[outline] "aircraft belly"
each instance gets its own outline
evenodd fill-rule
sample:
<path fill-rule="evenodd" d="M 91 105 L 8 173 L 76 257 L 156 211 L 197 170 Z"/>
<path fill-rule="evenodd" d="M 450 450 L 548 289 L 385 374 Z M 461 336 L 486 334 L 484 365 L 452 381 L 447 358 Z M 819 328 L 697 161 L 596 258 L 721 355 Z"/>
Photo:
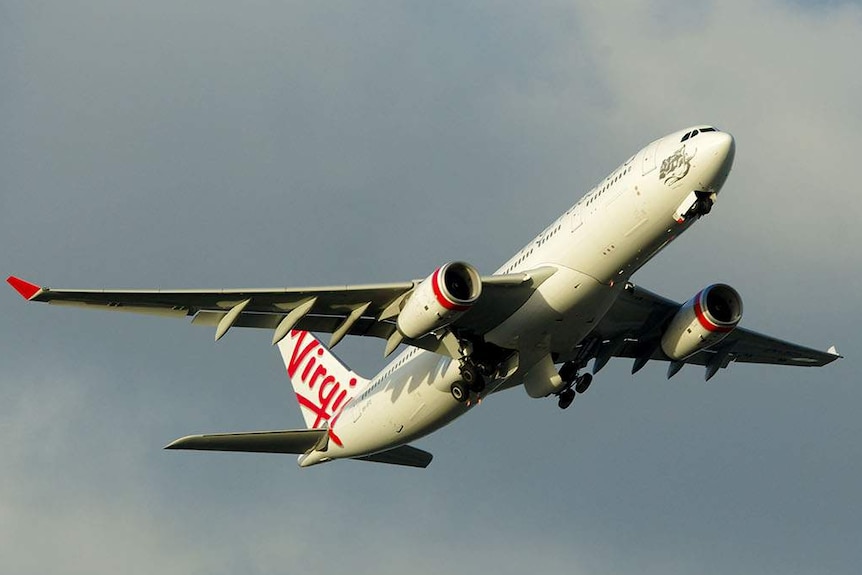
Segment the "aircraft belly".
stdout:
<path fill-rule="evenodd" d="M 592 218 L 573 232 L 562 253 L 548 254 L 550 260 L 564 263 L 519 310 L 485 336 L 486 341 L 506 348 L 517 349 L 522 352 L 522 363 L 527 364 L 548 351 L 564 353 L 569 351 L 586 337 L 609 309 L 631 275 L 680 232 L 682 228 L 671 220 L 673 197 L 662 196 L 663 191 L 655 186 L 640 186 L 632 188 L 615 198 L 601 210 L 601 214 Z"/>
<path fill-rule="evenodd" d="M 600 282 L 590 275 L 565 267 L 559 267 L 557 273 L 544 283 L 524 305 L 504 322 L 485 336 L 486 341 L 502 347 L 520 350 L 523 360 L 528 361 L 535 350 L 540 356 L 544 347 L 554 352 L 561 342 L 570 349 L 592 330 L 613 302 L 619 290 Z"/>

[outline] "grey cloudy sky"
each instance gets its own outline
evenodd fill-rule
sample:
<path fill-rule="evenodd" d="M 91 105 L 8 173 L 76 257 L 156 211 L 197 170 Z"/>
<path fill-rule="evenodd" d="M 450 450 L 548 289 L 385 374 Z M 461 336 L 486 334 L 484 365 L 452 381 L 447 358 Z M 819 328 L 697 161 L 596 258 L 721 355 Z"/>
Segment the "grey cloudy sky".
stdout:
<path fill-rule="evenodd" d="M 735 365 L 705 385 L 700 370 L 688 368 L 668 383 L 658 363 L 631 377 L 629 362 L 612 362 L 569 411 L 510 390 L 418 445 L 437 456 L 425 472 L 346 461 L 299 471 L 292 457 L 163 452 L 161 446 L 188 433 L 298 427 L 303 423 L 267 333 L 237 330 L 215 345 L 211 332 L 177 321 L 25 305 L 11 289 L 0 294 L 0 569 L 5 573 L 433 573 L 446 572 L 703 573 L 857 573 L 861 562 L 862 388 L 858 380 L 862 201 L 854 174 L 862 144 L 862 76 L 858 72 L 862 14 L 859 3 L 741 2 L 476 2 L 0 1 L 0 270 L 59 287 L 256 287 L 389 281 L 421 277 L 444 261 L 463 258 L 489 273 L 619 163 L 655 137 L 694 123 L 715 123 L 737 137 L 736 165 L 714 212 L 634 277 L 641 284 L 681 301 L 714 280 L 731 283 L 746 300 L 745 326 L 820 348 L 836 343 L 848 359 L 819 371 Z M 344 341 L 337 350 L 358 371 L 370 374 L 383 365 L 381 342 Z"/>

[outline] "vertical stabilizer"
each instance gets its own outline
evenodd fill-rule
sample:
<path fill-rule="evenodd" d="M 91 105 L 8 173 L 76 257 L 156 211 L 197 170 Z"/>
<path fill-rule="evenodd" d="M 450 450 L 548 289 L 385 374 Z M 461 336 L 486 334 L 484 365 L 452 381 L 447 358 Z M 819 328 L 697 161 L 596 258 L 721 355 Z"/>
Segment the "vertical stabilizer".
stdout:
<path fill-rule="evenodd" d="M 277 344 L 281 354 L 307 426 L 309 428 L 319 428 L 329 423 L 352 398 L 363 391 L 370 382 L 349 369 L 325 346 L 308 331 L 293 330 Z"/>

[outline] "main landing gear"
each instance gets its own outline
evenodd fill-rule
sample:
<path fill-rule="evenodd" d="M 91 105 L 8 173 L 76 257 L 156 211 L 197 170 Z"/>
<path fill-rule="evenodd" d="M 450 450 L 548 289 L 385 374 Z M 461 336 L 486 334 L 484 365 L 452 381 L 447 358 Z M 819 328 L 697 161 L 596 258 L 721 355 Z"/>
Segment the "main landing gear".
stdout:
<path fill-rule="evenodd" d="M 467 387 L 464 382 L 460 381 L 456 381 L 451 385 L 450 390 L 452 395 L 455 400 L 462 403 L 467 401 L 469 398 L 469 391 Z"/>
<path fill-rule="evenodd" d="M 460 373 L 461 379 L 453 383 L 450 388 L 453 398 L 460 402 L 468 402 L 472 393 L 478 395 L 482 393 L 486 386 L 486 376 L 492 375 L 469 359 L 465 359 L 460 368 Z"/>
<path fill-rule="evenodd" d="M 574 400 L 576 395 L 575 390 L 570 387 L 560 392 L 558 396 L 558 404 L 560 408 L 564 410 L 568 408 Z"/>
<path fill-rule="evenodd" d="M 578 365 L 572 362 L 566 362 L 560 369 L 559 374 L 566 386 L 558 394 L 558 405 L 561 409 L 565 410 L 571 405 L 575 398 L 576 394 L 582 394 L 588 389 L 592 382 L 592 374 L 586 373 L 578 376 Z"/>

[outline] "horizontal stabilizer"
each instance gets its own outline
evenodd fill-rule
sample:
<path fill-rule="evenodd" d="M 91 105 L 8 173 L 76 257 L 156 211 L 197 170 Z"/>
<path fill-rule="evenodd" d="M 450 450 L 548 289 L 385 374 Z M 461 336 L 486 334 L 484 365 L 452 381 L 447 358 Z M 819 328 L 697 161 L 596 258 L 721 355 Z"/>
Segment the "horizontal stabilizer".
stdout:
<path fill-rule="evenodd" d="M 164 449 L 181 449 L 270 453 L 303 454 L 311 450 L 320 444 L 326 442 L 328 429 L 315 429 L 230 433 L 188 436 L 178 439 L 167 445 Z"/>
<path fill-rule="evenodd" d="M 383 463 L 413 467 L 426 468 L 430 463 L 433 458 L 433 454 L 408 445 L 404 445 L 393 449 L 371 455 L 353 458 L 357 460 Z"/>

